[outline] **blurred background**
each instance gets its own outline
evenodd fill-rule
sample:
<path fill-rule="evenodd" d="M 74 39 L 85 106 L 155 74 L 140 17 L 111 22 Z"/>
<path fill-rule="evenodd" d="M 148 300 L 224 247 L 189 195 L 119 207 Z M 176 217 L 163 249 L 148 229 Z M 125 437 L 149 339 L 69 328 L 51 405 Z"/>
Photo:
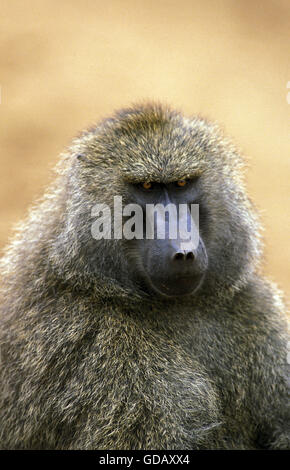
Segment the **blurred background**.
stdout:
<path fill-rule="evenodd" d="M 290 154 L 289 149 L 290 82 L 290 0 L 109 0 L 105 2 L 98 0 L 1 0 L 0 37 L 0 215 L 0 251 L 12 234 L 12 225 L 23 217 L 30 203 L 43 192 L 43 187 L 51 180 L 51 170 L 57 161 L 58 155 L 79 131 L 93 124 L 116 109 L 146 98 L 164 101 L 190 115 L 197 113 L 220 123 L 246 157 L 249 165 L 247 179 L 250 196 L 260 210 L 265 228 L 265 273 L 290 295 L 289 200 Z"/>

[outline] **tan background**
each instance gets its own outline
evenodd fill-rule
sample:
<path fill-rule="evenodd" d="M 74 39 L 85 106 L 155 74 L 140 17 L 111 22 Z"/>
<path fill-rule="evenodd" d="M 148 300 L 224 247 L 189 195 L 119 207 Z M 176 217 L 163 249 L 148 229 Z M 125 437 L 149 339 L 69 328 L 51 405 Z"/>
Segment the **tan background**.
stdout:
<path fill-rule="evenodd" d="M 289 118 L 290 106 L 287 102 L 287 83 L 290 79 L 290 0 L 111 0 L 105 1 L 95 0 L 0 0 L 0 78 L 1 94 L 0 117 L 0 249 L 8 241 L 13 223 L 23 216 L 29 204 L 40 194 L 50 178 L 50 170 L 57 160 L 59 154 L 77 132 L 120 107 L 145 98 L 165 101 L 189 114 L 199 113 L 221 123 L 247 157 L 249 162 L 248 185 L 251 197 L 262 211 L 262 218 L 265 227 L 266 255 L 265 270 L 289 295 L 290 259 L 289 238 Z"/>

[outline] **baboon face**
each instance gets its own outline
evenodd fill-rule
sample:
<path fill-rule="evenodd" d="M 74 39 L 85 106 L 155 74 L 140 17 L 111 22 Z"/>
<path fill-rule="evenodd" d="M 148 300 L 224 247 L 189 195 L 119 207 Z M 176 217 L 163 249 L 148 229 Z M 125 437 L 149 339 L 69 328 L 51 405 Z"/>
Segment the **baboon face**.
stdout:
<path fill-rule="evenodd" d="M 138 269 L 141 276 L 150 290 L 167 297 L 188 295 L 196 291 L 201 284 L 206 271 L 208 262 L 206 248 L 199 229 L 198 178 L 190 178 L 167 183 L 148 181 L 129 185 L 130 200 L 135 201 L 142 210 L 142 215 L 140 239 L 126 240 L 127 252 L 135 266 L 134 271 Z"/>
<path fill-rule="evenodd" d="M 252 270 L 253 261 L 258 253 L 259 245 L 255 234 L 257 225 L 240 178 L 240 158 L 234 148 L 222 138 L 217 129 L 206 121 L 196 118 L 189 120 L 179 114 L 161 107 L 150 105 L 133 109 L 123 110 L 84 136 L 72 149 L 85 156 L 77 163 L 76 213 L 80 208 L 80 187 L 86 201 L 106 203 L 114 213 L 114 196 L 122 196 L 122 209 L 129 204 L 137 204 L 142 210 L 135 237 L 121 237 L 110 240 L 84 240 L 85 235 L 90 233 L 81 214 L 77 225 L 82 247 L 90 255 L 85 258 L 92 273 L 101 273 L 134 292 L 136 285 L 144 291 L 170 297 L 194 294 L 206 283 L 220 291 L 229 287 L 241 285 L 244 281 L 244 275 Z M 122 227 L 129 223 L 135 212 L 123 212 Z M 155 209 L 152 225 L 152 214 L 148 219 L 148 205 L 163 207 L 164 211 Z M 159 222 L 164 229 L 163 235 L 158 232 Z M 78 253 L 79 249 L 73 246 L 69 253 Z M 197 204 L 199 220 L 195 219 Z M 75 221 L 70 221 L 71 226 L 76 226 Z M 195 208 L 192 216 L 192 204 Z"/>

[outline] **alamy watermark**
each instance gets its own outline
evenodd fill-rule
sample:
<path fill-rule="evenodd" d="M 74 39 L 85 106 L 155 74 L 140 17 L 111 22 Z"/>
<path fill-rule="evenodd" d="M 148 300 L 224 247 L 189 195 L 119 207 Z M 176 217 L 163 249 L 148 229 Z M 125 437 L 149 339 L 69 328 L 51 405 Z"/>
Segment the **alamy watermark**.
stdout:
<path fill-rule="evenodd" d="M 186 249 L 188 242 L 193 249 L 197 248 L 199 241 L 199 204 L 181 204 L 177 205 L 170 203 L 166 205 L 160 204 L 146 204 L 145 211 L 139 204 L 128 204 L 123 206 L 121 196 L 114 196 L 114 200 L 113 215 L 110 207 L 105 204 L 95 204 L 91 211 L 91 217 L 96 218 L 93 222 L 91 228 L 91 233 L 94 239 L 98 240 L 103 239 L 119 239 L 124 238 L 128 240 L 137 239 L 178 239 L 182 241 L 181 249 Z M 124 218 L 128 219 L 123 223 Z"/>

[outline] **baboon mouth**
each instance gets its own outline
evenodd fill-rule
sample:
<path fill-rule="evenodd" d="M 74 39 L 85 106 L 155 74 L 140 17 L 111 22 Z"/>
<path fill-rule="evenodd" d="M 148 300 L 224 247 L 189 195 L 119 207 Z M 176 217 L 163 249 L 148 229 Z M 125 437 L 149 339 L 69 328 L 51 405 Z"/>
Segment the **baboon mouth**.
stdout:
<path fill-rule="evenodd" d="M 196 293 L 203 281 L 204 275 L 199 276 L 181 276 L 178 278 L 169 279 L 165 280 L 159 280 L 150 278 L 150 285 L 153 290 L 159 295 L 166 297 L 178 297 L 191 295 Z"/>

